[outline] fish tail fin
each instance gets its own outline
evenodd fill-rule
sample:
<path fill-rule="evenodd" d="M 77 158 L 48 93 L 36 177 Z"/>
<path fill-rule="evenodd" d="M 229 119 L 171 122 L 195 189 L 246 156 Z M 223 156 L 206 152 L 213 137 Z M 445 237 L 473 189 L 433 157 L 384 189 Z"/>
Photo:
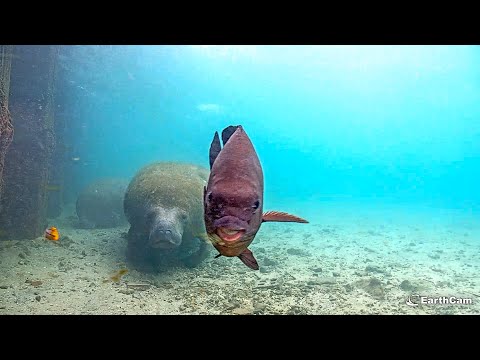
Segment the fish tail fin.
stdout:
<path fill-rule="evenodd" d="M 304 223 L 308 223 L 308 221 L 302 218 L 284 212 L 272 211 L 268 211 L 263 214 L 262 218 L 262 222 L 291 222 Z"/>
<path fill-rule="evenodd" d="M 225 145 L 229 139 L 238 128 L 242 126 L 239 125 L 235 126 L 231 125 L 227 127 L 222 131 L 222 138 L 223 146 L 225 146 Z"/>
<path fill-rule="evenodd" d="M 238 257 L 245 265 L 254 270 L 258 270 L 259 268 L 259 266 L 253 254 L 249 249 L 245 249 Z"/>

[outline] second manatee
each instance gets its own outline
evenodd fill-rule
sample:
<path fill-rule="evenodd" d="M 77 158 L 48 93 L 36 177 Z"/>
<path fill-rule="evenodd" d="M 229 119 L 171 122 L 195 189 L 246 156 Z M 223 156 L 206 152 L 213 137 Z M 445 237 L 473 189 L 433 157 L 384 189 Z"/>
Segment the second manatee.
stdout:
<path fill-rule="evenodd" d="M 123 202 L 125 191 L 128 185 L 128 180 L 120 178 L 102 178 L 94 181 L 82 190 L 77 199 L 76 204 L 76 211 L 79 221 L 79 228 L 107 228 L 119 226 L 126 224 L 126 220 L 123 211 Z"/>

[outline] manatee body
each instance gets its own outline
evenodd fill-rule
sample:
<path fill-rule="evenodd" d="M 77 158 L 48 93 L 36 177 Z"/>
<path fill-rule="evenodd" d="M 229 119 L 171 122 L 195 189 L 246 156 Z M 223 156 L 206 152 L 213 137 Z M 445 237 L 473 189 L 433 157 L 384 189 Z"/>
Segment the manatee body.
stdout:
<path fill-rule="evenodd" d="M 124 179 L 110 178 L 105 178 L 94 181 L 81 191 L 77 199 L 76 206 L 76 210 L 79 221 L 80 228 L 109 228 L 127 224 L 123 209 L 123 201 L 125 192 L 128 185 L 128 180 Z"/>
<path fill-rule="evenodd" d="M 130 183 L 125 194 L 124 203 L 125 216 L 130 224 L 128 235 L 127 260 L 143 270 L 179 261 L 185 265 L 191 267 L 198 265 L 208 254 L 209 246 L 205 241 L 205 228 L 203 218 L 203 190 L 209 175 L 209 170 L 200 166 L 183 163 L 167 162 L 159 162 L 144 167 L 137 173 Z"/>

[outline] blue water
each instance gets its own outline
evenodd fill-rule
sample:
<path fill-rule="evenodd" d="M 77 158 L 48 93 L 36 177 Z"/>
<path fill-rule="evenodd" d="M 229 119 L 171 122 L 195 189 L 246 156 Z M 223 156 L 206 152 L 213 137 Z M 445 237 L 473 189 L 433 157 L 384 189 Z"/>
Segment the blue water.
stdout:
<path fill-rule="evenodd" d="M 80 46 L 68 49 L 61 62 L 69 77 L 68 93 L 75 99 L 74 119 L 67 129 L 72 139 L 71 151 L 66 154 L 67 161 L 76 156 L 80 161 L 70 161 L 72 196 L 93 179 L 104 176 L 132 177 L 143 165 L 160 160 L 186 161 L 208 166 L 208 151 L 214 132 L 232 124 L 241 124 L 253 142 L 263 166 L 265 177 L 265 207 L 295 212 L 300 215 L 313 216 L 329 202 L 344 202 L 360 204 L 400 204 L 414 209 L 421 206 L 458 209 L 467 212 L 478 212 L 480 203 L 480 48 L 476 46 L 112 46 Z"/>

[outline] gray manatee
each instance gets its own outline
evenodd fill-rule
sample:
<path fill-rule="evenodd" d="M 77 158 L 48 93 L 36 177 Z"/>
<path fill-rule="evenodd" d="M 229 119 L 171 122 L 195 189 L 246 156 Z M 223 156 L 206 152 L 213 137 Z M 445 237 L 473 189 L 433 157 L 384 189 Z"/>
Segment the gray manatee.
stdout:
<path fill-rule="evenodd" d="M 76 202 L 76 210 L 79 221 L 80 228 L 107 228 L 119 226 L 127 223 L 123 210 L 123 200 L 126 189 L 128 185 L 128 180 L 116 178 L 102 178 L 93 182 L 83 189 L 79 195 Z"/>
<path fill-rule="evenodd" d="M 143 270 L 174 263 L 179 261 L 189 267 L 196 266 L 205 259 L 209 251 L 209 245 L 205 240 L 205 228 L 203 218 L 203 190 L 209 175 L 209 169 L 192 164 L 169 162 L 158 162 L 142 168 L 135 176 L 130 183 L 125 194 L 124 203 L 124 211 L 130 226 L 128 234 L 127 260 Z"/>

